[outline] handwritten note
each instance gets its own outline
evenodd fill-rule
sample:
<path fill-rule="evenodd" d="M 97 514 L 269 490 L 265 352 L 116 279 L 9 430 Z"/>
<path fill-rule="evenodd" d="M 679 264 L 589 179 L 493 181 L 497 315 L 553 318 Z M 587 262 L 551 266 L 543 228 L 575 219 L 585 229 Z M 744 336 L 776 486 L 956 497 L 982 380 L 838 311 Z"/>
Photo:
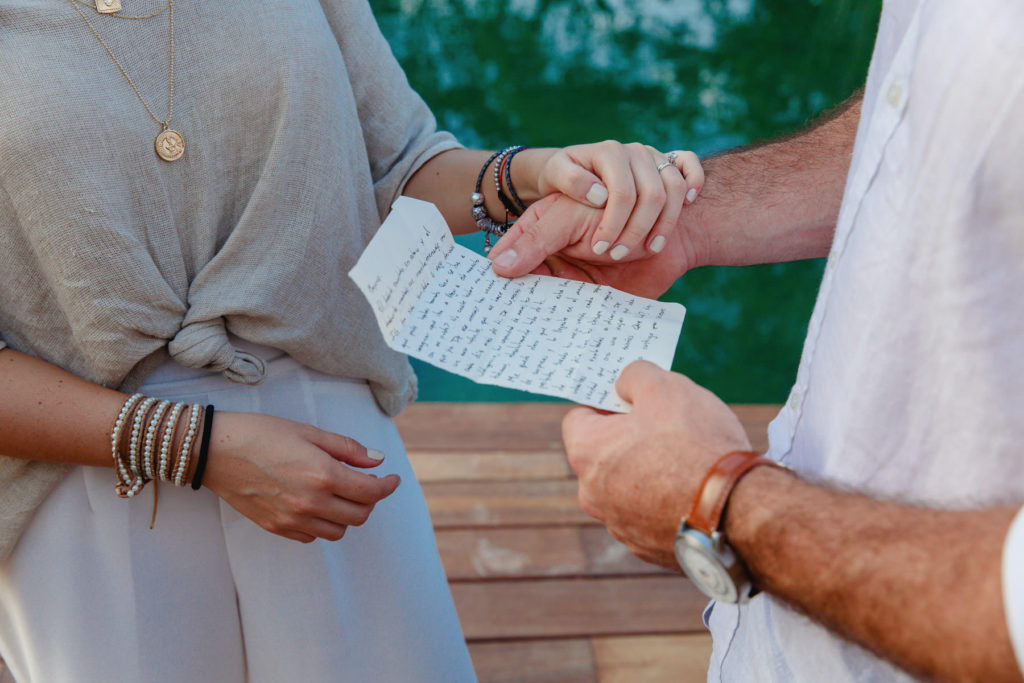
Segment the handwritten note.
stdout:
<path fill-rule="evenodd" d="M 683 306 L 626 294 L 609 287 L 532 274 L 511 280 L 494 275 L 489 260 L 455 243 L 440 212 L 430 203 L 403 197 L 395 202 L 391 213 L 349 274 L 370 302 L 386 342 L 395 349 L 446 370 L 479 382 L 555 396 L 611 411 L 626 412 L 630 406 L 614 392 L 614 383 L 623 368 L 634 360 L 645 359 L 667 369 L 671 363 L 685 313 Z"/>

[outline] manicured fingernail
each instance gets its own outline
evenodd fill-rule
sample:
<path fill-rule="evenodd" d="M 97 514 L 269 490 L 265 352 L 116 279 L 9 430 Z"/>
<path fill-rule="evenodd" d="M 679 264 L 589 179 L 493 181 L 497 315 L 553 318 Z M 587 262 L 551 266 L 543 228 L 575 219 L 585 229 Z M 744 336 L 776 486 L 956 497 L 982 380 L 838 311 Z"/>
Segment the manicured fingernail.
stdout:
<path fill-rule="evenodd" d="M 506 268 L 512 267 L 515 263 L 517 259 L 517 255 L 514 249 L 510 249 L 503 252 L 497 257 L 494 259 L 494 263 L 499 266 Z"/>
<path fill-rule="evenodd" d="M 603 240 L 593 245 L 593 252 L 598 255 L 605 253 L 609 247 L 610 243 Z"/>
<path fill-rule="evenodd" d="M 625 257 L 629 252 L 630 248 L 623 245 L 618 245 L 611 251 L 610 255 L 613 260 L 618 261 Z"/>
<path fill-rule="evenodd" d="M 602 207 L 605 203 L 608 197 L 608 191 L 602 184 L 594 183 L 590 188 L 586 195 L 586 199 L 595 206 Z"/>
<path fill-rule="evenodd" d="M 385 455 L 384 453 L 376 449 L 368 448 L 367 451 L 367 456 L 371 459 L 379 461 L 384 459 Z"/>
<path fill-rule="evenodd" d="M 663 250 L 666 243 L 666 237 L 662 235 L 657 235 L 652 241 L 650 245 L 650 250 L 655 253 L 659 253 Z"/>
<path fill-rule="evenodd" d="M 693 202 L 697 196 L 697 192 L 696 188 L 690 188 L 687 192 L 685 196 L 687 202 Z"/>

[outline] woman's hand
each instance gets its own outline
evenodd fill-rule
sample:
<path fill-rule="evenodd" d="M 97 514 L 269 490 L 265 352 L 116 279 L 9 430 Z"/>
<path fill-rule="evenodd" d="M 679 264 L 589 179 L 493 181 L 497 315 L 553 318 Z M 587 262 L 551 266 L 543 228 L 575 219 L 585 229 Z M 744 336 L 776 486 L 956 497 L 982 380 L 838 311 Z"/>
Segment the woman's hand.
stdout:
<path fill-rule="evenodd" d="M 368 449 L 350 438 L 318 429 L 310 425 L 260 414 L 217 412 L 213 424 L 209 458 L 203 484 L 241 513 L 269 531 L 300 542 L 309 542 L 317 538 L 339 540 L 349 525 L 363 525 L 377 502 L 391 494 L 399 484 L 399 477 L 393 474 L 380 478 L 348 467 L 369 468 L 379 465 L 383 456 Z"/>
<path fill-rule="evenodd" d="M 662 251 L 673 233 L 682 207 L 694 200 L 704 184 L 703 168 L 694 152 L 678 151 L 666 155 L 652 147 L 638 143 L 624 144 L 612 141 L 553 149 L 539 172 L 537 187 L 540 198 L 558 192 L 588 206 L 605 209 L 598 223 L 585 234 L 574 233 L 572 242 L 585 246 L 589 258 L 604 256 L 604 263 L 642 257 Z M 547 226 L 546 230 L 573 231 L 577 226 Z M 525 214 L 519 221 L 527 220 L 524 229 L 533 229 L 538 226 Z"/>

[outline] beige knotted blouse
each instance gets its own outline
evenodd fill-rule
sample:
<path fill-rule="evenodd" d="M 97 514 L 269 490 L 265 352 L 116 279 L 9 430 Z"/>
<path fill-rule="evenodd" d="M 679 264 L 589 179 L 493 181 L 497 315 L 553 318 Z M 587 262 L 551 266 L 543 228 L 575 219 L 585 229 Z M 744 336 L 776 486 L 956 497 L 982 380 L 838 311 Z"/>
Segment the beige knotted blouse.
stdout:
<path fill-rule="evenodd" d="M 228 334 L 281 349 L 310 368 L 333 374 L 367 379 L 382 409 L 393 416 L 416 394 L 415 378 L 405 357 L 386 348 L 367 302 L 346 275 L 411 176 L 429 157 L 459 145 L 451 135 L 437 131 L 434 117 L 408 83 L 364 0 L 180 1 L 174 5 L 175 71 L 172 128 L 182 133 L 187 149 L 180 161 L 164 162 L 154 153 L 154 139 L 161 129 L 68 0 L 19 0 L 0 7 L 0 343 L 49 361 L 93 382 L 130 391 L 167 355 L 186 366 L 219 370 L 235 381 L 255 384 L 262 379 L 263 361 L 232 347 Z M 158 117 L 168 112 L 168 13 L 133 22 L 92 13 L 89 17 Z M 61 466 L 0 456 L 0 559 L 5 556 L 32 512 L 67 470 Z M 131 13 L 157 11 L 166 0 L 138 0 Z"/>

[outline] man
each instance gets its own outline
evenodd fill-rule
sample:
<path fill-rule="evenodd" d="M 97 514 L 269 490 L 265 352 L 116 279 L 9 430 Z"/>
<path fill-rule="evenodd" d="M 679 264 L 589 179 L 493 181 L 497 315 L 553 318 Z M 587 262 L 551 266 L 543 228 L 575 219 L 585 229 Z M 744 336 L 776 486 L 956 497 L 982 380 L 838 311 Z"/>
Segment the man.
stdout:
<path fill-rule="evenodd" d="M 739 265 L 829 255 L 793 391 L 769 429 L 769 458 L 792 468 L 753 467 L 719 489 L 727 505 L 716 529 L 739 558 L 732 576 L 720 546 L 689 568 L 699 580 L 735 583 L 738 603 L 714 602 L 706 619 L 715 639 L 708 679 L 738 681 L 908 681 L 912 675 L 949 680 L 1020 680 L 1024 651 L 1024 515 L 1014 517 L 1024 498 L 1024 175 L 1024 39 L 1024 5 L 1004 2 L 890 0 L 884 7 L 866 88 L 840 111 L 799 137 L 706 160 L 702 197 L 682 214 L 678 239 L 651 260 L 616 264 L 588 257 L 578 245 L 544 244 L 524 221 L 493 253 L 497 272 L 512 276 L 533 270 L 545 255 L 567 247 L 538 271 L 590 280 L 653 296 L 689 268 L 709 264 Z M 705 473 L 726 454 L 750 448 L 736 417 L 714 395 L 682 377 L 640 362 L 627 368 L 616 387 L 634 407 L 630 414 L 608 415 L 586 408 L 573 409 L 562 426 L 570 461 L 580 477 L 580 504 L 643 558 L 676 567 L 676 544 L 686 558 L 694 526 L 674 545 L 681 518 L 694 522 L 697 491 L 712 499 L 714 480 L 702 490 Z M 575 216 L 568 202 L 552 201 L 535 208 Z M 744 566 L 759 594 L 745 601 Z M 746 467 L 747 455 L 729 460 Z"/>

